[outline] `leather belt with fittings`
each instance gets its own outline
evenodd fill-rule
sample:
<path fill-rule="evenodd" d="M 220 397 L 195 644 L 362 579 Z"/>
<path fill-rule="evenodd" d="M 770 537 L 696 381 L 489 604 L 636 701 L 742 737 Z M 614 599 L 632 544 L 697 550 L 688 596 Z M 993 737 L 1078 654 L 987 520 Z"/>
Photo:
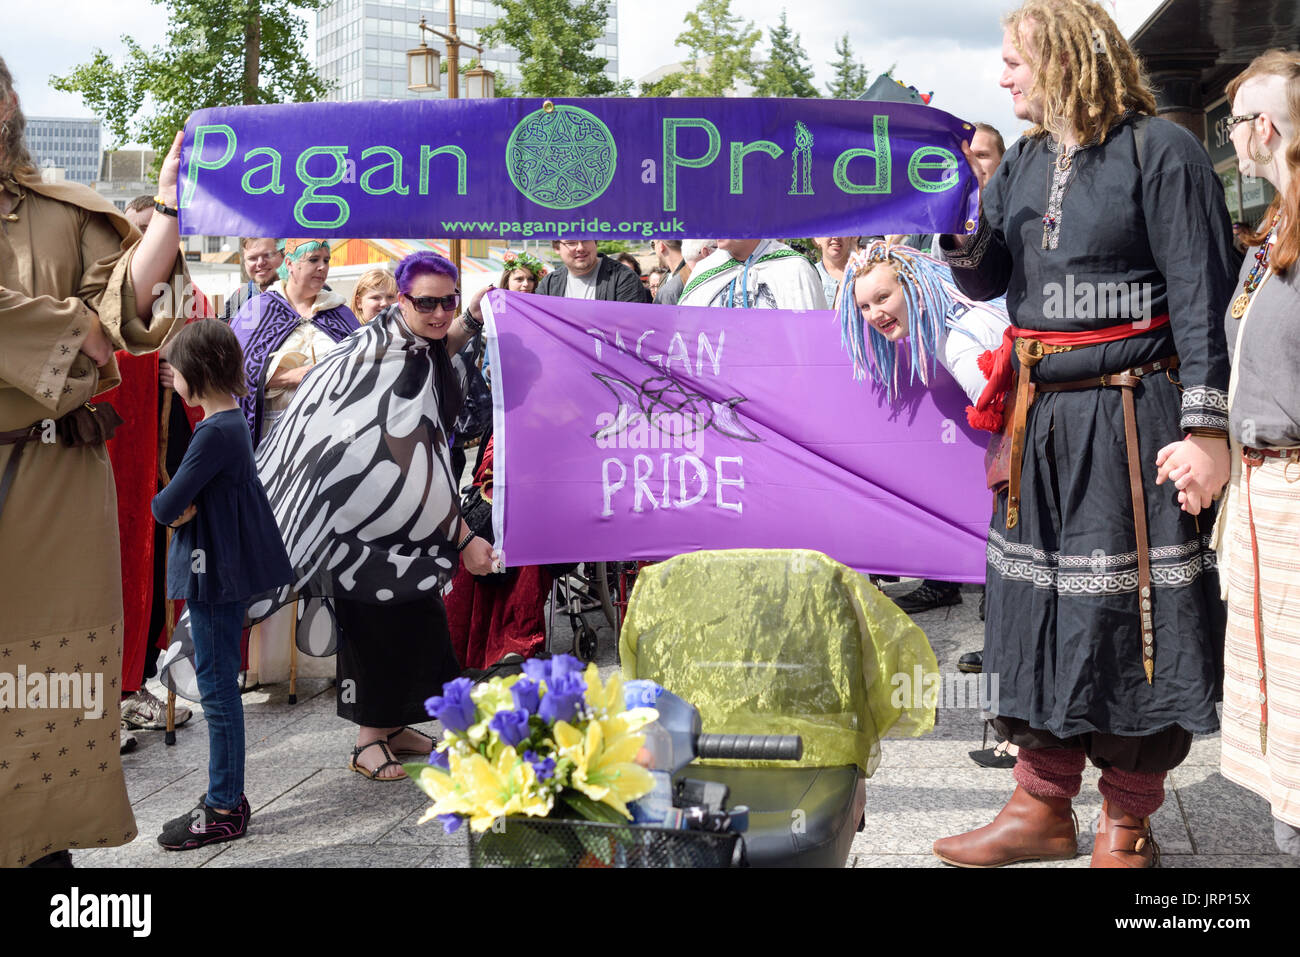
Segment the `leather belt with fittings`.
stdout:
<path fill-rule="evenodd" d="M 1012 443 L 1007 528 L 1014 527 L 1018 518 L 1020 475 L 1023 457 L 1024 435 L 1028 409 L 1037 394 L 1114 387 L 1121 388 L 1126 445 L 1137 554 L 1143 668 L 1148 684 L 1154 683 L 1154 636 L 1149 546 L 1136 421 L 1134 391 L 1144 376 L 1161 371 L 1172 371 L 1179 366 L 1178 356 L 1171 356 L 1119 372 L 1059 383 L 1031 383 L 1031 369 L 1044 355 L 1068 351 L 1077 347 L 1047 345 L 1035 340 L 1017 339 L 1015 345 L 1020 364 L 1017 383 L 1017 400 L 1013 410 Z"/>

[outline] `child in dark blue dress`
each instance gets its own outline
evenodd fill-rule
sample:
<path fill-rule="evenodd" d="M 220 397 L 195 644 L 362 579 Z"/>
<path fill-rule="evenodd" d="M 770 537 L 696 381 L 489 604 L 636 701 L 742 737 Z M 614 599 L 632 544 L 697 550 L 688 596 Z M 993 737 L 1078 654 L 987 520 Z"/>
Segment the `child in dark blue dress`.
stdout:
<path fill-rule="evenodd" d="M 168 348 L 177 393 L 186 403 L 201 405 L 205 414 L 172 481 L 152 501 L 154 518 L 175 530 L 168 553 L 167 597 L 186 599 L 195 656 L 196 678 L 209 731 L 209 788 L 198 808 L 165 824 L 158 843 L 169 850 L 185 850 L 244 836 L 251 812 L 243 790 L 245 753 L 243 712 L 238 683 L 241 632 L 249 598 L 292 582 L 292 570 L 272 512 L 256 471 L 250 434 L 236 397 L 246 393 L 242 353 L 234 332 L 221 321 L 205 320 L 185 326 Z"/>

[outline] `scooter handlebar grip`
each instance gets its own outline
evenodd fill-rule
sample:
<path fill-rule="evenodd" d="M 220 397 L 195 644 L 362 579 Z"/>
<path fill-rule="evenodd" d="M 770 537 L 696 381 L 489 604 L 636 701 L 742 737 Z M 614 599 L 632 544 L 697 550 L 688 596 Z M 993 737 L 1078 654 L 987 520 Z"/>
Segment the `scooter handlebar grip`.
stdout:
<path fill-rule="evenodd" d="M 705 759 L 798 761 L 802 756 L 803 750 L 802 737 L 795 735 L 750 735 L 700 734 L 696 748 L 698 758 Z"/>

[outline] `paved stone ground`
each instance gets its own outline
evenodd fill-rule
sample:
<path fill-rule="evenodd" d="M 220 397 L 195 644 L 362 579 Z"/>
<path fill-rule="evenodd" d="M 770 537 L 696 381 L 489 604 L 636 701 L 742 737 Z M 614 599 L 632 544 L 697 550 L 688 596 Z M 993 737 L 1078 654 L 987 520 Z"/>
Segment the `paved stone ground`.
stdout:
<path fill-rule="evenodd" d="M 464 866 L 467 862 L 464 834 L 444 835 L 440 825 L 415 826 L 428 801 L 409 781 L 373 783 L 346 768 L 356 729 L 335 714 L 333 690 L 326 679 L 300 682 L 298 704 L 287 704 L 287 684 L 269 687 L 245 694 L 247 749 L 246 791 L 254 811 L 247 838 L 194 852 L 165 852 L 155 842 L 163 822 L 190 809 L 207 787 L 207 735 L 201 711 L 181 730 L 175 747 L 164 746 L 162 732 L 136 733 L 141 745 L 122 760 L 141 836 L 128 846 L 73 852 L 77 866 L 144 867 L 361 867 Z M 940 709 L 934 733 L 921 739 L 884 740 L 881 766 L 867 784 L 866 829 L 854 837 L 850 867 L 943 867 L 930 851 L 933 839 L 988 823 L 1014 788 L 1010 770 L 981 769 L 970 760 L 967 752 L 980 747 L 983 727 L 976 710 Z M 1167 867 L 1300 867 L 1300 860 L 1276 852 L 1266 802 L 1220 777 L 1218 737 L 1197 738 L 1188 760 L 1171 774 L 1169 796 L 1153 822 Z M 934 647 L 943 674 L 955 674 L 958 656 L 983 644 L 975 589 L 967 589 L 962 605 L 916 616 Z M 1076 860 L 1040 866 L 1086 867 L 1093 842 L 1086 826 L 1100 811 L 1096 769 L 1089 768 L 1076 808 L 1084 829 Z M 613 630 L 602 626 L 600 663 L 606 675 L 617 667 Z M 555 651 L 569 651 L 570 631 L 562 623 L 556 630 Z M 895 596 L 911 588 L 907 582 L 886 587 Z M 428 734 L 436 729 L 432 722 L 421 727 Z"/>

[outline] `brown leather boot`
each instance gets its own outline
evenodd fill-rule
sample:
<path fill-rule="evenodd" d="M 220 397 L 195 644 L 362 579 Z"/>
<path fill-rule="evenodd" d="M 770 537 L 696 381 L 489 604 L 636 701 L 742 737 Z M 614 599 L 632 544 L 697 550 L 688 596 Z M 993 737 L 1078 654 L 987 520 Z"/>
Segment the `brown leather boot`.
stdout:
<path fill-rule="evenodd" d="M 934 853 L 946 863 L 963 867 L 979 868 L 1000 866 L 1021 861 L 1068 859 L 1077 855 L 1077 828 L 1070 799 L 1038 797 L 1017 786 L 1010 800 L 990 824 L 967 833 L 937 840 L 933 847 Z"/>
<path fill-rule="evenodd" d="M 1109 804 L 1108 800 L 1104 799 L 1090 866 L 1094 868 L 1147 868 L 1159 866 L 1159 849 L 1154 839 L 1150 825 L 1150 818 L 1139 818 Z"/>

